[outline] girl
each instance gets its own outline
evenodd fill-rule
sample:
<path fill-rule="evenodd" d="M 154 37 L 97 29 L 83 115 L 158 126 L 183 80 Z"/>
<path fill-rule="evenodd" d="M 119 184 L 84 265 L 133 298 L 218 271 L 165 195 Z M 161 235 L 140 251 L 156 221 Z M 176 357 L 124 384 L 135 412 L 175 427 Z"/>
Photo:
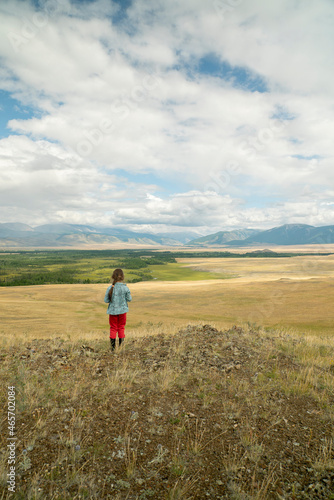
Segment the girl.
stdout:
<path fill-rule="evenodd" d="M 117 332 L 119 339 L 119 346 L 121 346 L 125 336 L 126 313 L 129 311 L 128 304 L 132 299 L 129 289 L 125 283 L 122 283 L 124 276 L 122 269 L 115 269 L 112 275 L 112 284 L 108 288 L 105 295 L 104 302 L 108 304 L 107 314 L 109 314 L 110 336 L 111 349 L 115 351 Z"/>

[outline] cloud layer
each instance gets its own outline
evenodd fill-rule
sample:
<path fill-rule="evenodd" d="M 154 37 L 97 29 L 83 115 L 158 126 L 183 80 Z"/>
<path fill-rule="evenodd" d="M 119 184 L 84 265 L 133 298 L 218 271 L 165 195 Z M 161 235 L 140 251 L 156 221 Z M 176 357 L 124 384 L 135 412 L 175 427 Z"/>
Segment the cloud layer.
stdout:
<path fill-rule="evenodd" d="M 1 59 L 0 84 L 5 96 L 28 113 L 26 117 L 8 113 L 0 142 L 1 221 L 22 221 L 33 225 L 57 221 L 123 226 L 133 229 L 170 230 L 190 228 L 204 234 L 219 230 L 246 227 L 266 228 L 289 222 L 301 222 L 316 225 L 333 224 L 333 199 L 334 189 L 332 125 L 333 121 L 333 26 L 334 6 L 330 0 L 265 2 L 261 0 L 161 1 L 134 0 L 126 10 L 110 0 L 80 3 L 67 0 L 47 0 L 38 8 L 32 3 L 15 0 L 4 0 L 0 5 Z"/>

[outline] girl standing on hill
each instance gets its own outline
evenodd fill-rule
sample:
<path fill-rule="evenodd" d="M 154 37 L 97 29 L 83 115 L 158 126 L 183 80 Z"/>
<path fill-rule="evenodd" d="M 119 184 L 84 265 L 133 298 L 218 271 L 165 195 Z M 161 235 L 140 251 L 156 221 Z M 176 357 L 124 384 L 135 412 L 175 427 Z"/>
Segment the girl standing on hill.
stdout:
<path fill-rule="evenodd" d="M 121 346 L 125 336 L 126 313 L 129 311 L 128 304 L 132 299 L 129 289 L 126 284 L 121 282 L 124 280 L 124 274 L 122 269 L 115 269 L 112 275 L 112 284 L 108 288 L 105 295 L 104 302 L 109 304 L 107 310 L 107 314 L 109 314 L 110 336 L 111 349 L 115 351 L 117 332 L 119 339 L 119 346 Z"/>

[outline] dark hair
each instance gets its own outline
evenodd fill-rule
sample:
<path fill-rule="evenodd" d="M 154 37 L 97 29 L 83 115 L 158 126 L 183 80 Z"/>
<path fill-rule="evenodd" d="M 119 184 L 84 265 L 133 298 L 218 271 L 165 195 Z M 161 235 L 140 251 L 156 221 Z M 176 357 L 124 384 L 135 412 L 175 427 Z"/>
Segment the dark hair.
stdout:
<path fill-rule="evenodd" d="M 113 290 L 114 286 L 117 282 L 125 280 L 124 279 L 124 274 L 123 270 L 118 268 L 119 269 L 115 269 L 111 277 L 112 281 L 112 286 L 109 291 L 109 299 L 111 302 L 112 298 Z"/>

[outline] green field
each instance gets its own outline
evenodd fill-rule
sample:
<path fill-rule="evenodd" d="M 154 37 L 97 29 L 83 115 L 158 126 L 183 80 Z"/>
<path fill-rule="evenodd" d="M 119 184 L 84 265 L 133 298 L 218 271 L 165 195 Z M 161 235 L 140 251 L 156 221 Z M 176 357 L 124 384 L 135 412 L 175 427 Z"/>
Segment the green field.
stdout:
<path fill-rule="evenodd" d="M 41 254 L 21 255 L 5 260 L 4 258 L 0 259 L 1 264 L 0 275 L 0 286 L 20 286 L 45 284 L 108 283 L 113 270 L 118 267 L 124 270 L 126 283 L 131 283 L 142 281 L 148 281 L 153 279 L 161 281 L 169 280 L 174 281 L 190 280 L 194 281 L 206 279 L 228 278 L 234 275 L 221 272 L 201 271 L 195 270 L 176 262 L 169 262 L 169 260 L 175 261 L 173 257 L 136 257 L 101 256 L 94 254 L 88 257 L 80 254 L 75 254 L 67 257 L 56 253 L 49 255 Z M 161 262 L 155 264 L 150 262 Z"/>
<path fill-rule="evenodd" d="M 244 253 L 188 251 L 184 252 L 176 251 L 157 251 L 142 249 L 144 250 L 47 250 L 0 252 L 0 286 L 23 286 L 47 284 L 71 284 L 108 283 L 114 268 L 121 267 L 125 273 L 125 281 L 129 283 L 154 280 L 163 281 L 192 281 L 212 279 L 229 279 L 238 277 L 244 266 L 249 260 L 254 261 L 256 266 L 274 262 L 277 269 L 276 260 L 282 267 L 299 257 L 306 258 L 307 254 L 294 253 L 258 252 Z M 225 263 L 233 262 L 228 269 L 224 269 Z M 221 264 L 216 266 L 217 258 Z M 323 258 L 329 254 L 322 254 Z"/>
<path fill-rule="evenodd" d="M 194 281 L 212 279 L 227 279 L 235 276 L 230 273 L 219 272 L 215 272 L 203 270 L 200 271 L 186 266 L 181 263 L 177 262 L 175 263 L 168 263 L 165 265 L 153 265 L 149 266 L 152 274 L 153 279 L 156 279 L 160 281 Z"/>
<path fill-rule="evenodd" d="M 158 268 L 176 260 L 168 254 L 160 255 L 151 254 L 147 251 L 143 252 L 119 251 L 33 251 L 29 252 L 0 253 L 0 286 L 21 286 L 47 284 L 108 283 L 113 270 L 118 267 L 124 268 L 126 281 L 130 283 L 141 281 L 147 281 L 153 279 L 151 271 L 152 264 Z"/>

